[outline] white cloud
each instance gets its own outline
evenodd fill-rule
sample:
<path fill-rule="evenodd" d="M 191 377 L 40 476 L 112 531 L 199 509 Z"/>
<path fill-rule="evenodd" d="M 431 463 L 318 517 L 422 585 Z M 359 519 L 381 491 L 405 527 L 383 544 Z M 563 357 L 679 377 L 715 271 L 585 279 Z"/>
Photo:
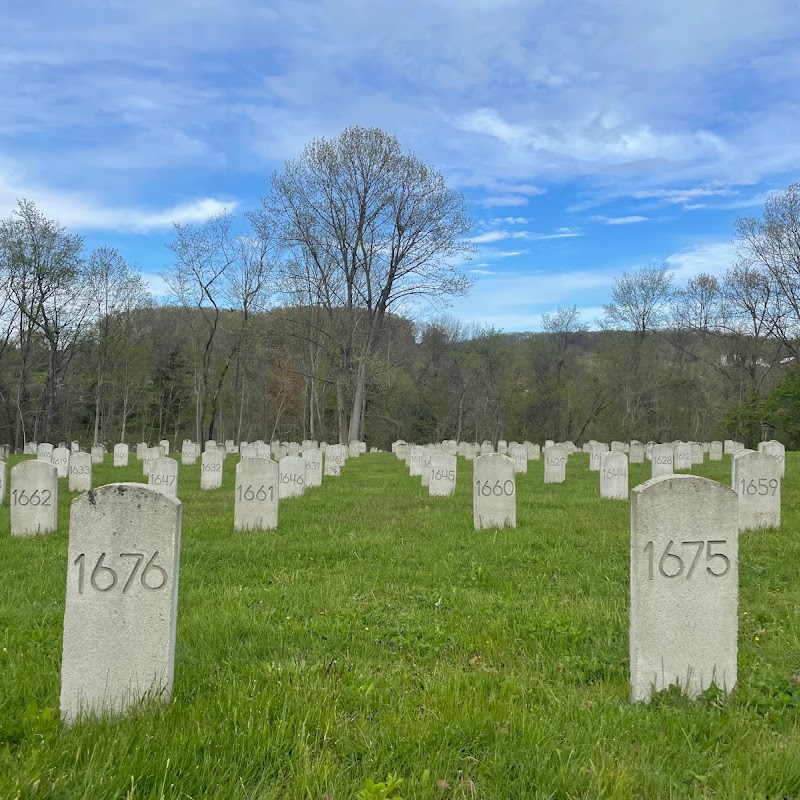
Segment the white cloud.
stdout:
<path fill-rule="evenodd" d="M 572 238 L 583 235 L 579 230 L 565 227 L 561 227 L 552 233 L 541 233 L 526 231 L 521 231 L 499 230 L 490 231 L 468 238 L 466 241 L 477 244 L 483 244 L 513 239 L 536 240 L 547 240 L 568 238 Z"/>
<path fill-rule="evenodd" d="M 718 276 L 723 275 L 727 269 L 731 267 L 736 257 L 735 247 L 732 242 L 713 242 L 702 244 L 698 244 L 668 256 L 664 261 L 674 274 L 675 281 L 680 285 L 702 273 L 706 273 Z"/>
<path fill-rule="evenodd" d="M 522 195 L 504 195 L 500 196 L 494 195 L 482 199 L 477 202 L 481 205 L 488 208 L 495 207 L 508 207 L 523 206 L 528 204 L 528 198 Z"/>
<path fill-rule="evenodd" d="M 633 224 L 645 221 L 649 218 L 637 215 L 617 217 L 609 217 L 598 215 L 592 217 L 592 221 L 601 222 L 606 225 L 622 225 Z"/>

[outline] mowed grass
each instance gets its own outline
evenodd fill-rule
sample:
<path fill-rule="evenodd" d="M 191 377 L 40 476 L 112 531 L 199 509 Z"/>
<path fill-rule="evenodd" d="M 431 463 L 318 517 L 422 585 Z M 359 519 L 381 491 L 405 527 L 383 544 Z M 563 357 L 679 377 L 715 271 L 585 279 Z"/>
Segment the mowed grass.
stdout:
<path fill-rule="evenodd" d="M 349 460 L 340 478 L 326 478 L 323 487 L 281 504 L 278 532 L 233 533 L 234 456 L 227 459 L 222 490 L 200 492 L 198 467 L 180 467 L 179 494 L 184 506 L 174 694 L 169 704 L 150 704 L 123 718 L 89 721 L 64 730 L 57 718 L 70 494 L 61 480 L 59 533 L 30 539 L 9 537 L 8 506 L 0 510 L 0 798 L 354 798 L 367 779 L 384 780 L 389 772 L 404 779 L 397 794 L 405 798 L 800 797 L 800 479 L 800 454 L 788 455 L 781 531 L 745 533 L 740 544 L 739 685 L 727 698 L 712 691 L 695 703 L 670 690 L 647 706 L 629 703 L 628 632 L 629 503 L 599 499 L 598 474 L 588 472 L 588 455 L 571 456 L 565 485 L 543 485 L 541 462 L 530 462 L 528 474 L 517 476 L 517 530 L 473 531 L 470 463 L 459 458 L 457 496 L 434 499 L 392 454 L 371 454 Z M 127 469 L 114 469 L 110 456 L 94 472 L 94 484 L 144 480 L 135 457 Z M 692 471 L 730 484 L 730 457 Z M 649 478 L 650 464 L 631 465 L 631 487 Z"/>

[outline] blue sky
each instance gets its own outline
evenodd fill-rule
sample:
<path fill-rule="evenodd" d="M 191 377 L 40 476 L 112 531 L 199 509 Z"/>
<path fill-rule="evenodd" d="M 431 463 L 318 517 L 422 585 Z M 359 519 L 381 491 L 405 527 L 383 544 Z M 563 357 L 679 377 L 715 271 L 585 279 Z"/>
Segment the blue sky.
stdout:
<path fill-rule="evenodd" d="M 477 280 L 471 296 L 454 301 L 450 315 L 508 330 L 534 330 L 554 307 L 577 305 L 589 323 L 600 313 L 615 275 L 654 261 L 666 261 L 680 282 L 702 271 L 722 274 L 732 261 L 735 217 L 760 213 L 766 197 L 800 179 L 800 4 L 795 0 L 673 0 L 669 3 L 652 0 L 403 0 L 308 0 L 149 0 L 44 2 L 7 4 L 0 34 L 0 215 L 10 215 L 17 198 L 26 197 L 92 245 L 113 244 L 163 291 L 158 273 L 170 264 L 171 221 L 198 222 L 221 208 L 248 210 L 266 193 L 269 176 L 314 137 L 335 137 L 349 124 L 382 127 L 464 193 L 475 224 L 471 237 L 480 249 L 465 267 Z"/>

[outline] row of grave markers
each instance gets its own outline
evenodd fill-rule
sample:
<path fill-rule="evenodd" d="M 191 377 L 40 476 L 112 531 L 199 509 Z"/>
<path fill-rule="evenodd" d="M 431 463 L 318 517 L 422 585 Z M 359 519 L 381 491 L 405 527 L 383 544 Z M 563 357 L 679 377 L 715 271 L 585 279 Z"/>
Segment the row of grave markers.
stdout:
<path fill-rule="evenodd" d="M 71 513 L 62 667 L 61 714 L 68 725 L 85 713 L 121 712 L 145 697 L 170 699 L 173 678 L 181 525 L 181 502 L 141 484 L 112 484 L 83 494 L 73 502 Z M 650 480 L 631 491 L 630 564 L 630 669 L 632 701 L 649 701 L 653 692 L 677 683 L 689 696 L 696 696 L 714 683 L 727 692 L 735 687 L 737 676 L 738 553 L 738 513 L 736 492 L 722 484 L 692 475 L 664 475 Z M 476 494 L 489 502 L 476 512 L 476 527 L 501 526 L 510 521 L 505 499 L 514 496 L 514 461 L 494 452 L 477 458 L 474 471 Z M 241 468 L 243 494 L 258 495 L 269 472 L 273 477 L 279 465 L 268 459 L 246 458 L 236 466 Z M 433 455 L 431 469 L 451 472 L 453 454 Z M 745 464 L 751 453 L 738 459 Z"/>

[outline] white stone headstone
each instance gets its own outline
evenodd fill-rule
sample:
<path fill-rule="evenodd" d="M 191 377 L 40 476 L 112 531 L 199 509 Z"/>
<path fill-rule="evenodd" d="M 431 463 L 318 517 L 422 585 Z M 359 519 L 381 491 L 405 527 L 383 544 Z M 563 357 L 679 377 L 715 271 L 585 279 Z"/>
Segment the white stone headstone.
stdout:
<path fill-rule="evenodd" d="M 735 487 L 737 478 L 736 463 L 738 459 L 756 451 L 745 448 L 734 452 L 731 459 L 731 486 Z"/>
<path fill-rule="evenodd" d="M 568 458 L 567 452 L 563 447 L 557 446 L 545 447 L 543 452 L 544 466 L 544 483 L 564 483 L 566 476 L 566 466 Z"/>
<path fill-rule="evenodd" d="M 129 459 L 129 446 L 125 443 L 119 443 L 114 446 L 113 455 L 113 463 L 115 467 L 127 467 Z"/>
<path fill-rule="evenodd" d="M 778 462 L 780 469 L 780 477 L 783 478 L 785 474 L 785 446 L 780 442 L 775 440 L 771 440 L 759 443 L 758 448 L 758 452 L 765 453 L 771 456 Z"/>
<path fill-rule="evenodd" d="M 490 528 L 516 527 L 516 499 L 514 462 L 507 456 L 497 453 L 489 453 L 475 459 L 473 470 L 473 517 L 475 530 Z"/>
<path fill-rule="evenodd" d="M 71 455 L 69 466 L 68 488 L 70 492 L 78 491 L 83 492 L 92 489 L 92 460 L 90 454 L 78 452 Z"/>
<path fill-rule="evenodd" d="M 104 486 L 77 497 L 71 504 L 61 677 L 60 714 L 67 725 L 85 714 L 121 713 L 145 699 L 167 702 L 172 695 L 178 588 L 181 521 L 181 503 L 138 483 L 118 483 Z"/>
<path fill-rule="evenodd" d="M 709 454 L 709 459 L 712 461 L 721 461 L 723 454 L 723 446 L 722 442 L 718 441 L 713 441 L 710 443 Z"/>
<path fill-rule="evenodd" d="M 630 638 L 631 700 L 650 702 L 652 692 L 676 685 L 693 698 L 714 684 L 729 692 L 735 687 L 737 674 L 738 553 L 737 504 L 735 492 L 722 484 L 689 474 L 657 477 L 631 490 Z"/>
<path fill-rule="evenodd" d="M 515 465 L 515 472 L 526 474 L 528 466 L 528 451 L 527 447 L 521 444 L 512 444 L 509 449 L 509 454 Z"/>
<path fill-rule="evenodd" d="M 93 464 L 102 464 L 103 462 L 105 453 L 102 445 L 96 444 L 91 447 L 91 458 Z"/>
<path fill-rule="evenodd" d="M 159 445 L 162 449 L 162 455 L 167 456 L 170 452 L 170 444 L 169 440 L 163 439 L 159 441 Z"/>
<path fill-rule="evenodd" d="M 704 454 L 705 452 L 702 443 L 694 442 L 690 442 L 691 458 L 691 466 L 703 465 L 704 461 Z"/>
<path fill-rule="evenodd" d="M 270 459 L 252 458 L 241 460 L 236 466 L 236 479 L 234 517 L 234 529 L 238 531 L 278 529 L 279 465 Z"/>
<path fill-rule="evenodd" d="M 540 444 L 527 442 L 526 443 L 528 454 L 528 460 L 540 460 L 541 452 Z"/>
<path fill-rule="evenodd" d="M 629 448 L 629 463 L 644 463 L 645 459 L 645 453 L 646 449 L 644 443 L 637 441 L 631 441 Z"/>
<path fill-rule="evenodd" d="M 223 454 L 216 450 L 208 450 L 202 454 L 201 459 L 200 489 L 204 491 L 218 489 L 222 487 L 223 475 L 223 465 L 224 461 Z"/>
<path fill-rule="evenodd" d="M 36 459 L 22 462 L 11 468 L 10 487 L 10 531 L 12 536 L 30 536 L 55 531 L 57 527 L 58 478 L 57 469 L 47 462 Z"/>
<path fill-rule="evenodd" d="M 315 446 L 302 451 L 302 457 L 305 463 L 305 479 L 307 488 L 315 488 L 322 485 L 322 474 L 323 458 L 321 450 Z"/>
<path fill-rule="evenodd" d="M 136 446 L 136 458 L 141 461 L 144 460 L 146 453 L 149 448 L 147 443 L 143 442 L 139 442 Z"/>
<path fill-rule="evenodd" d="M 142 459 L 143 475 L 147 477 L 150 473 L 152 464 L 155 459 L 162 457 L 160 447 L 151 447 L 153 448 L 148 447 L 145 451 Z"/>
<path fill-rule="evenodd" d="M 323 474 L 327 476 L 340 476 L 342 468 L 345 462 L 345 455 L 343 451 L 347 448 L 343 445 L 329 445 L 325 451 L 324 464 L 324 469 Z"/>
<path fill-rule="evenodd" d="M 610 451 L 624 453 L 625 451 L 625 443 L 621 441 L 612 441 L 610 444 Z"/>
<path fill-rule="evenodd" d="M 781 488 L 780 465 L 770 454 L 750 451 L 742 451 L 736 454 L 734 464 L 733 487 L 738 496 L 738 521 L 739 531 L 779 528 L 781 523 Z"/>
<path fill-rule="evenodd" d="M 54 449 L 53 445 L 49 443 L 38 443 L 36 451 L 36 456 L 38 460 L 48 462 L 46 463 L 51 463 Z"/>
<path fill-rule="evenodd" d="M 590 444 L 589 454 L 590 458 L 589 465 L 590 471 L 599 471 L 600 467 L 600 462 L 602 454 L 610 451 L 607 443 L 595 442 Z"/>
<path fill-rule="evenodd" d="M 451 496 L 455 493 L 456 483 L 457 459 L 455 455 L 443 452 L 436 452 L 431 455 L 430 465 L 429 496 Z"/>
<path fill-rule="evenodd" d="M 181 450 L 181 463 L 186 466 L 190 466 L 196 464 L 198 453 L 198 447 L 196 443 L 190 441 L 188 442 L 183 442 Z"/>
<path fill-rule="evenodd" d="M 279 499 L 303 496 L 306 484 L 305 466 L 305 462 L 302 456 L 287 455 L 280 461 L 279 468 Z"/>
<path fill-rule="evenodd" d="M 59 478 L 67 478 L 69 473 L 68 471 L 71 454 L 71 451 L 65 447 L 57 447 L 52 452 L 50 464 L 56 468 Z"/>
<path fill-rule="evenodd" d="M 216 441 L 214 440 L 206 440 L 205 444 L 204 445 L 204 452 L 210 449 L 212 450 L 216 449 L 217 445 Z"/>
<path fill-rule="evenodd" d="M 255 443 L 254 447 L 255 451 L 255 457 L 265 459 L 271 459 L 272 450 L 271 446 L 262 442 L 260 443 Z M 277 452 L 276 455 L 277 458 Z"/>
<path fill-rule="evenodd" d="M 661 477 L 660 476 L 673 474 L 674 452 L 674 447 L 670 444 L 655 444 L 651 451 L 651 478 Z"/>
<path fill-rule="evenodd" d="M 692 465 L 692 459 L 691 444 L 683 442 L 678 442 L 673 444 L 673 471 L 690 469 Z"/>
<path fill-rule="evenodd" d="M 151 463 L 148 479 L 148 485 L 157 491 L 172 497 L 177 497 L 178 479 L 178 463 L 175 459 L 163 456 L 154 459 Z"/>
<path fill-rule="evenodd" d="M 0 463 L 0 506 L 5 504 L 6 489 L 7 477 L 7 466 L 5 460 Z"/>
<path fill-rule="evenodd" d="M 80 446 L 79 442 L 75 441 L 71 441 L 70 445 L 70 449 L 72 453 L 76 453 L 80 452 Z"/>
<path fill-rule="evenodd" d="M 425 460 L 424 448 L 420 446 L 413 446 L 410 451 L 410 476 L 421 476 L 423 471 Z"/>
<path fill-rule="evenodd" d="M 618 499 L 628 499 L 628 458 L 625 453 L 618 451 L 612 451 L 601 455 L 600 476 L 600 494 L 601 498 Z"/>

